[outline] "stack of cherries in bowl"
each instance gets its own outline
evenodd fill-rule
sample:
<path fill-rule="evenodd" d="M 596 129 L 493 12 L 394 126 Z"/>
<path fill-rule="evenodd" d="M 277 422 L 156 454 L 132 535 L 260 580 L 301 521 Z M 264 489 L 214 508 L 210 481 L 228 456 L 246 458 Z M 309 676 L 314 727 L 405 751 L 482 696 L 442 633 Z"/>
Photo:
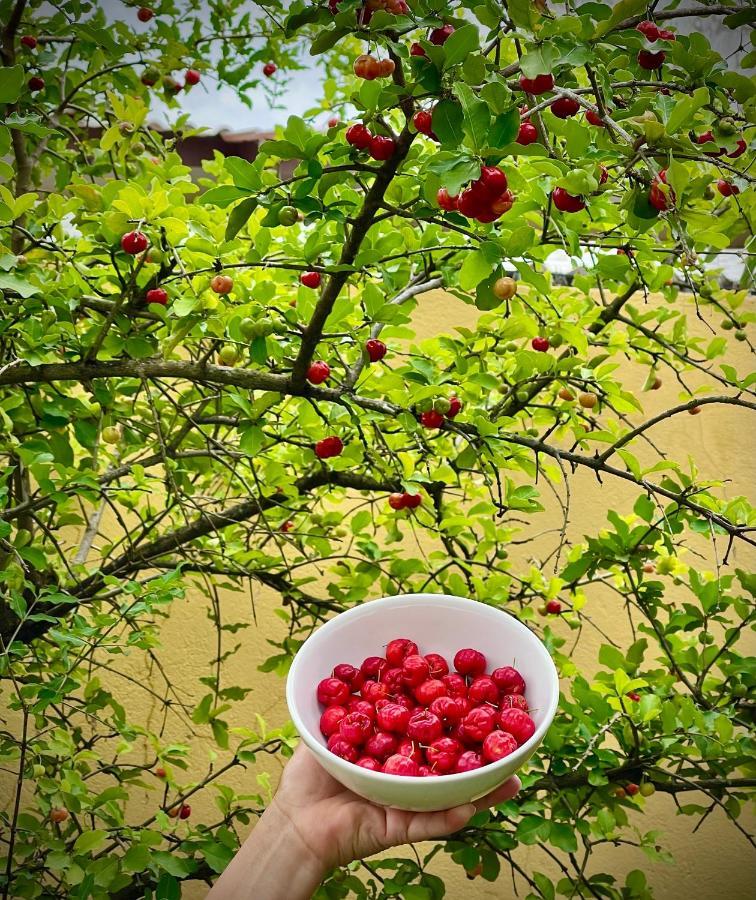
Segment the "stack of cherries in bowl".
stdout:
<path fill-rule="evenodd" d="M 331 675 L 317 684 L 317 698 L 323 709 L 319 727 L 332 753 L 363 768 L 392 775 L 415 776 L 440 776 L 472 771 L 510 755 L 531 738 L 536 730 L 525 696 L 526 684 L 520 673 L 511 666 L 500 667 L 487 674 L 487 660 L 479 650 L 464 648 L 455 653 L 452 672 L 444 657 L 436 653 L 420 654 L 417 644 L 406 638 L 395 638 L 386 645 L 385 656 L 368 656 L 358 668 L 345 662 L 335 666 Z"/>

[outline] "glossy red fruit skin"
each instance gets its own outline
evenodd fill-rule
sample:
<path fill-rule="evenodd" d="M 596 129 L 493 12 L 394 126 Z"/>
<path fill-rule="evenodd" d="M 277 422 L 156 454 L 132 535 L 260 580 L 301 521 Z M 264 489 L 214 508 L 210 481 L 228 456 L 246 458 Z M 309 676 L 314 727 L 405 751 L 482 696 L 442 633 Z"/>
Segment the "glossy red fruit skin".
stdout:
<path fill-rule="evenodd" d="M 467 772 L 482 767 L 484 763 L 480 755 L 476 751 L 468 750 L 460 754 L 454 769 L 455 773 Z"/>
<path fill-rule="evenodd" d="M 450 196 L 446 188 L 440 188 L 437 193 L 437 203 L 441 209 L 448 212 L 457 210 L 459 197 L 457 196 Z"/>
<path fill-rule="evenodd" d="M 140 7 L 137 12 L 137 17 L 141 22 L 145 23 L 151 20 L 154 16 L 154 12 L 151 8 L 145 7 Z"/>
<path fill-rule="evenodd" d="M 44 89 L 45 85 L 44 79 L 40 76 L 32 76 L 28 81 L 28 87 L 31 92 L 38 92 Z"/>
<path fill-rule="evenodd" d="M 300 277 L 300 282 L 303 286 L 314 289 L 318 288 L 320 285 L 322 280 L 320 272 L 310 272 L 312 271 L 303 273 Z"/>
<path fill-rule="evenodd" d="M 409 655 L 402 661 L 403 682 L 411 688 L 415 688 L 428 679 L 430 668 L 428 663 L 423 656 L 417 653 Z"/>
<path fill-rule="evenodd" d="M 385 161 L 391 158 L 394 154 L 396 147 L 395 141 L 390 137 L 378 135 L 372 138 L 368 150 L 369 154 L 374 160 L 381 161 Z"/>
<path fill-rule="evenodd" d="M 319 726 L 321 732 L 325 737 L 329 737 L 338 732 L 340 722 L 347 714 L 347 709 L 341 706 L 330 706 L 321 714 Z"/>
<path fill-rule="evenodd" d="M 416 699 L 420 705 L 430 707 L 433 701 L 436 699 L 447 696 L 447 689 L 443 682 L 439 679 L 433 679 L 429 678 L 414 689 L 414 694 Z"/>
<path fill-rule="evenodd" d="M 724 179 L 717 180 L 717 188 L 719 192 L 723 197 L 727 197 L 739 194 L 740 190 L 737 185 Z"/>
<path fill-rule="evenodd" d="M 527 146 L 538 141 L 538 133 L 536 127 L 530 122 L 524 122 L 520 125 L 516 141 L 520 146 Z"/>
<path fill-rule="evenodd" d="M 482 214 L 490 213 L 491 197 L 485 186 L 479 181 L 473 181 L 459 196 L 457 206 L 459 212 L 463 215 L 469 218 L 477 218 Z"/>
<path fill-rule="evenodd" d="M 628 692 L 626 696 L 631 700 L 634 702 L 639 702 L 641 699 L 641 695 L 636 692 L 631 691 L 629 692 Z"/>
<path fill-rule="evenodd" d="M 506 174 L 497 166 L 482 166 L 479 180 L 492 198 L 496 198 L 506 191 L 508 186 L 508 182 Z"/>
<path fill-rule="evenodd" d="M 605 127 L 605 123 L 601 117 L 599 113 L 595 112 L 592 110 L 587 110 L 585 116 L 588 123 L 596 127 Z"/>
<path fill-rule="evenodd" d="M 21 37 L 20 42 L 21 44 L 29 49 L 35 49 L 38 43 L 37 38 L 31 35 L 25 35 Z"/>
<path fill-rule="evenodd" d="M 643 34 L 649 42 L 655 42 L 659 37 L 660 32 L 658 26 L 653 22 L 649 20 L 640 21 L 636 26 L 636 30 Z"/>
<path fill-rule="evenodd" d="M 270 62 L 264 65 L 262 70 L 263 74 L 267 77 L 271 77 L 277 71 L 277 67 L 274 63 Z"/>
<path fill-rule="evenodd" d="M 355 764 L 363 768 L 373 771 L 381 771 L 381 765 L 378 760 L 370 756 L 363 756 L 356 760 Z"/>
<path fill-rule="evenodd" d="M 535 96 L 545 93 L 553 89 L 554 85 L 554 79 L 552 74 L 541 74 L 532 79 L 520 76 L 519 81 L 520 89 Z"/>
<path fill-rule="evenodd" d="M 381 677 L 381 673 L 388 667 L 388 662 L 384 657 L 378 656 L 371 656 L 364 659 L 360 667 L 360 671 L 365 678 L 377 680 Z"/>
<path fill-rule="evenodd" d="M 199 72 L 194 69 L 188 69 L 185 74 L 185 83 L 191 86 L 193 86 L 199 83 L 201 77 Z"/>
<path fill-rule="evenodd" d="M 351 696 L 347 704 L 347 712 L 361 712 L 374 720 L 376 715 L 375 706 L 368 701 L 359 697 Z M 362 686 L 362 681 L 360 681 L 359 688 L 355 688 L 355 690 L 361 690 Z M 363 678 L 360 674 L 359 679 Z"/>
<path fill-rule="evenodd" d="M 494 762 L 507 756 L 514 752 L 518 746 L 517 740 L 511 734 L 501 731 L 494 731 L 487 735 L 482 744 L 482 754 L 485 759 L 490 762 Z"/>
<path fill-rule="evenodd" d="M 429 765 L 433 771 L 441 773 L 449 773 L 453 770 L 462 751 L 462 746 L 456 739 L 449 737 L 440 737 L 434 740 L 426 750 L 426 757 Z"/>
<path fill-rule="evenodd" d="M 666 55 L 665 51 L 660 51 L 654 52 L 643 49 L 638 52 L 637 57 L 638 64 L 645 70 L 654 70 L 660 68 L 666 59 Z"/>
<path fill-rule="evenodd" d="M 338 436 L 329 436 L 317 442 L 314 446 L 314 451 L 320 459 L 324 459 L 339 456 L 343 450 L 343 442 Z"/>
<path fill-rule="evenodd" d="M 349 698 L 351 692 L 347 684 L 336 678 L 330 677 L 321 680 L 317 686 L 316 693 L 318 701 L 325 706 L 343 706 Z"/>
<path fill-rule="evenodd" d="M 121 247 L 123 251 L 131 255 L 136 255 L 147 249 L 148 243 L 148 239 L 143 233 L 136 231 L 132 231 L 123 235 L 121 239 Z"/>
<path fill-rule="evenodd" d="M 425 654 L 425 659 L 429 666 L 429 677 L 433 679 L 442 679 L 449 671 L 448 665 L 444 657 L 436 653 Z"/>
<path fill-rule="evenodd" d="M 482 742 L 488 734 L 494 730 L 496 723 L 496 716 L 497 714 L 493 708 L 488 706 L 480 706 L 472 709 L 467 713 L 461 721 L 460 731 L 467 740 L 478 743 Z"/>
<path fill-rule="evenodd" d="M 191 806 L 188 804 L 183 804 L 180 809 L 178 815 L 179 819 L 184 820 L 188 819 L 191 814 Z"/>
<path fill-rule="evenodd" d="M 410 509 L 414 509 L 420 506 L 422 502 L 422 494 L 414 494 L 404 493 L 404 504 L 405 508 Z"/>
<path fill-rule="evenodd" d="M 379 731 L 369 737 L 365 743 L 364 752 L 382 762 L 396 751 L 398 743 L 396 736 L 386 731 Z"/>
<path fill-rule="evenodd" d="M 356 747 L 347 741 L 337 733 L 328 738 L 327 746 L 330 751 L 341 758 L 353 763 L 355 763 L 359 757 L 359 752 Z"/>
<path fill-rule="evenodd" d="M 470 648 L 463 648 L 456 653 L 453 661 L 454 667 L 460 675 L 478 676 L 484 674 L 486 667 L 486 658 L 480 651 Z"/>
<path fill-rule="evenodd" d="M 430 743 L 440 737 L 443 731 L 443 727 L 440 719 L 427 709 L 423 709 L 412 713 L 407 726 L 406 732 L 409 739 L 416 741 L 424 745 Z"/>
<path fill-rule="evenodd" d="M 727 154 L 727 158 L 737 158 L 743 154 L 746 151 L 747 147 L 746 141 L 743 139 L 739 139 L 735 150 Z"/>
<path fill-rule="evenodd" d="M 353 66 L 354 74 L 358 77 L 367 80 L 373 80 L 380 75 L 380 65 L 377 60 L 368 54 L 362 54 L 355 59 Z"/>
<path fill-rule="evenodd" d="M 373 135 L 365 125 L 358 123 L 348 127 L 345 133 L 345 138 L 348 143 L 358 149 L 363 150 L 367 149 L 372 141 Z"/>
<path fill-rule="evenodd" d="M 427 55 L 425 50 L 422 45 L 417 42 L 412 42 L 410 49 L 410 56 L 423 57 Z"/>
<path fill-rule="evenodd" d="M 433 136 L 432 123 L 432 113 L 426 110 L 419 110 L 414 115 L 412 120 L 415 127 L 418 132 L 427 136 Z"/>
<path fill-rule="evenodd" d="M 365 714 L 358 712 L 350 712 L 339 722 L 339 734 L 350 743 L 355 746 L 360 746 L 365 743 L 370 736 L 372 731 L 372 720 Z"/>
<path fill-rule="evenodd" d="M 499 704 L 501 709 L 512 708 L 517 708 L 527 712 L 529 708 L 525 697 L 521 694 L 506 694 L 501 699 Z"/>
<path fill-rule="evenodd" d="M 420 417 L 420 421 L 423 426 L 429 429 L 437 429 L 441 427 L 444 420 L 444 416 L 434 410 L 429 410 L 429 411 L 422 413 Z"/>
<path fill-rule="evenodd" d="M 649 203 L 655 208 L 661 212 L 665 211 L 673 207 L 676 199 L 674 191 L 670 190 L 666 192 L 660 187 L 661 183 L 667 184 L 666 170 L 664 169 L 659 172 L 659 176 L 653 180 L 649 191 Z"/>
<path fill-rule="evenodd" d="M 444 726 L 450 725 L 459 721 L 465 713 L 463 706 L 459 701 L 460 698 L 453 698 L 446 695 L 436 697 L 430 704 L 429 708 L 431 712 L 439 718 Z"/>
<path fill-rule="evenodd" d="M 520 746 L 532 737 L 535 732 L 535 724 L 530 716 L 522 710 L 515 708 L 508 708 L 500 711 L 498 715 L 498 723 L 501 729 L 511 734 Z"/>
<path fill-rule="evenodd" d="M 410 655 L 416 655 L 418 652 L 417 644 L 409 639 L 405 638 L 398 638 L 390 641 L 386 646 L 385 657 L 389 665 L 396 667 L 401 665 L 406 657 Z"/>
<path fill-rule="evenodd" d="M 544 352 L 548 351 L 550 345 L 548 339 L 543 337 L 536 337 L 531 340 L 531 345 L 533 349 L 540 352 Z"/>
<path fill-rule="evenodd" d="M 146 291 L 145 299 L 148 304 L 157 304 L 165 306 L 168 301 L 168 294 L 163 288 L 154 288 Z"/>
<path fill-rule="evenodd" d="M 409 757 L 398 754 L 394 754 L 387 759 L 383 766 L 382 771 L 386 774 L 415 777 L 419 775 L 418 763 Z"/>
<path fill-rule="evenodd" d="M 572 98 L 563 96 L 556 99 L 550 106 L 552 113 L 560 119 L 565 119 L 575 115 L 580 110 L 580 103 Z"/>
<path fill-rule="evenodd" d="M 489 675 L 481 675 L 474 678 L 468 689 L 468 699 L 474 704 L 489 703 L 498 704 L 499 698 L 499 690 L 495 683 Z"/>
<path fill-rule="evenodd" d="M 552 192 L 552 199 L 555 207 L 561 211 L 572 213 L 582 211 L 585 207 L 585 202 L 581 196 L 575 196 L 568 193 L 564 188 L 556 187 Z"/>
<path fill-rule="evenodd" d="M 370 362 L 377 362 L 383 359 L 387 352 L 387 347 L 383 342 L 377 339 L 370 339 L 365 342 L 365 350 L 369 358 Z"/>
<path fill-rule="evenodd" d="M 510 666 L 496 668 L 490 675 L 503 694 L 524 694 L 526 686 L 524 679 L 516 669 Z"/>
<path fill-rule="evenodd" d="M 549 600 L 546 605 L 546 609 L 547 613 L 552 614 L 559 614 L 562 608 L 561 603 L 557 600 Z"/>
<path fill-rule="evenodd" d="M 335 665 L 331 676 L 337 678 L 345 683 L 353 690 L 357 689 L 361 684 L 361 675 L 360 670 L 350 664 L 344 663 Z M 359 678 L 360 684 L 356 687 L 356 682 Z"/>
<path fill-rule="evenodd" d="M 431 30 L 429 37 L 429 41 L 435 45 L 439 46 L 444 44 L 455 30 L 453 25 L 445 24 L 444 26 Z"/>
<path fill-rule="evenodd" d="M 449 399 L 451 405 L 449 410 L 447 413 L 447 418 L 452 419 L 456 417 L 462 409 L 463 405 L 460 399 L 456 395 L 452 395 Z"/>
<path fill-rule="evenodd" d="M 368 679 L 363 684 L 360 690 L 360 694 L 364 700 L 377 705 L 379 700 L 387 699 L 389 691 L 388 686 L 380 682 Z"/>
<path fill-rule="evenodd" d="M 330 367 L 323 361 L 315 361 L 308 368 L 306 376 L 307 381 L 314 385 L 319 385 L 326 381 L 330 375 Z"/>
<path fill-rule="evenodd" d="M 406 504 L 405 501 L 405 493 L 392 493 L 389 497 L 389 506 L 393 509 L 398 511 L 404 509 Z"/>
<path fill-rule="evenodd" d="M 675 33 L 669 30 L 665 29 L 659 29 L 659 39 L 666 41 L 672 42 L 676 42 L 676 37 Z"/>
<path fill-rule="evenodd" d="M 450 697 L 463 698 L 467 698 L 467 686 L 463 677 L 459 674 L 455 672 L 442 676 L 441 680 L 443 681 L 447 688 L 448 693 Z"/>

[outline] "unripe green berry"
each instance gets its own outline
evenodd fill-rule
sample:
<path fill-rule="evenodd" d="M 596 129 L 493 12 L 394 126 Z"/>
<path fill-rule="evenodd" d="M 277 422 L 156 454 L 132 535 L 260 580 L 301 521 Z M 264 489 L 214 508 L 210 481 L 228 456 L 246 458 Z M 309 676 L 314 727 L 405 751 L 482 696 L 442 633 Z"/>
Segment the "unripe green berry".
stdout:
<path fill-rule="evenodd" d="M 650 782 L 642 782 L 639 789 L 640 793 L 643 797 L 649 797 L 653 795 L 656 791 L 655 785 Z"/>
<path fill-rule="evenodd" d="M 433 410 L 445 416 L 450 410 L 451 408 L 451 402 L 446 398 L 436 398 L 433 403 Z"/>
<path fill-rule="evenodd" d="M 519 349 L 517 344 L 514 342 L 509 341 L 506 345 L 506 350 L 509 352 L 515 352 Z"/>
<path fill-rule="evenodd" d="M 431 411 L 433 408 L 433 400 L 429 398 L 425 398 L 417 402 L 416 408 L 419 413 L 423 413 Z"/>
<path fill-rule="evenodd" d="M 548 337 L 548 340 L 551 347 L 556 348 L 560 347 L 564 343 L 564 338 L 559 334 L 553 334 Z"/>
<path fill-rule="evenodd" d="M 745 341 L 747 338 L 746 332 L 741 329 L 737 329 L 734 333 L 735 339 L 739 341 Z"/>
<path fill-rule="evenodd" d="M 296 223 L 298 219 L 298 211 L 292 206 L 283 206 L 278 213 L 278 221 L 281 226 L 290 226 Z"/>
<path fill-rule="evenodd" d="M 723 319 L 720 325 L 721 329 L 728 331 L 734 329 L 734 324 L 732 320 L 728 319 Z"/>
<path fill-rule="evenodd" d="M 523 404 L 527 403 L 530 399 L 530 396 L 528 392 L 524 390 L 518 390 L 515 395 L 517 402 Z"/>

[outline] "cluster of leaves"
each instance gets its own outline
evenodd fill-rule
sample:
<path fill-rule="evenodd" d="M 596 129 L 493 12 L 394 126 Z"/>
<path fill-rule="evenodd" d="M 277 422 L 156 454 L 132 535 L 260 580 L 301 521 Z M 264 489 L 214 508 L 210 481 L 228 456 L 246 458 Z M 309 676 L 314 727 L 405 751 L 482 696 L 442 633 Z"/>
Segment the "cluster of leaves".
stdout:
<path fill-rule="evenodd" d="M 250 621 L 232 621 L 217 592 L 222 585 L 263 585 L 279 593 L 286 633 L 260 667 L 282 675 L 310 630 L 330 615 L 380 594 L 429 590 L 469 596 L 511 611 L 543 635 L 568 685 L 556 720 L 516 802 L 482 814 L 421 861 L 395 858 L 332 873 L 319 896 L 438 898 L 445 887 L 426 867 L 442 849 L 469 872 L 494 881 L 504 861 L 533 897 L 650 897 L 651 888 L 637 871 L 621 885 L 591 864 L 596 844 L 637 844 L 653 859 L 666 858 L 658 833 L 637 831 L 627 812 L 653 800 L 616 792 L 625 783 L 697 799 L 678 808 L 700 819 L 716 808 L 736 822 L 753 780 L 752 690 L 756 676 L 740 645 L 754 623 L 754 578 L 727 565 L 733 543 L 753 544 L 754 508 L 700 479 L 692 463 L 636 451 L 658 421 L 727 403 L 753 412 L 756 375 L 738 371 L 725 359 L 731 336 L 748 342 L 747 280 L 752 260 L 754 88 L 694 30 L 671 44 L 662 72 L 650 76 L 635 63 L 645 2 L 590 3 L 554 16 L 540 4 L 410 0 L 408 14 L 363 13 L 361 2 L 266 2 L 253 17 L 242 2 L 211 3 L 202 17 L 187 4 L 161 1 L 151 22 L 109 22 L 97 4 L 64 1 L 51 16 L 33 2 L 2 0 L 1 155 L 0 204 L 0 638 L 0 676 L 11 714 L 0 736 L 2 765 L 14 773 L 3 821 L 5 897 L 178 897 L 181 882 L 222 872 L 238 842 L 236 827 L 262 812 L 268 790 L 239 795 L 222 781 L 226 771 L 272 753 L 288 754 L 297 739 L 291 729 L 235 729 L 232 710 L 248 696 L 246 686 L 229 683 L 223 667 Z M 174 143 L 145 125 L 156 98 L 180 110 L 174 74 L 192 66 L 203 78 L 247 90 L 260 81 L 263 61 L 275 61 L 274 93 L 308 51 L 327 72 L 322 107 L 288 121 L 251 161 L 216 155 L 195 184 Z M 161 623 L 189 584 L 206 595 L 218 651 L 197 703 L 188 704 L 159 664 Z M 638 502 L 579 545 L 568 540 L 571 478 L 581 469 L 637 486 Z M 517 199 L 512 209 L 491 226 L 438 210 L 437 189 L 457 193 L 484 165 L 500 164 Z M 577 672 L 571 656 L 586 626 L 595 584 L 625 612 L 634 637 L 628 648 L 605 634 L 594 679 Z M 476 325 L 429 338 L 411 329 L 413 309 L 440 286 L 481 311 Z M 117 692 L 137 654 L 164 678 L 146 687 L 164 711 L 159 730 L 132 721 Z M 552 549 L 526 569 L 512 563 L 507 546 L 531 538 L 544 487 L 557 496 L 564 517 Z M 661 415 L 634 426 L 643 404 L 618 377 L 618 363 L 646 368 L 649 388 L 676 381 L 681 393 Z M 342 124 L 317 127 L 327 110 L 396 140 L 392 158 L 380 163 L 348 146 Z M 742 290 L 722 290 L 709 261 L 737 244 L 747 261 Z M 395 61 L 393 78 L 362 82 L 351 75 L 351 60 L 366 49 Z M 170 736 L 188 721 L 218 747 L 203 777 L 194 750 Z M 169 816 L 199 792 L 213 795 L 220 816 L 203 823 Z M 555 285 L 544 262 L 556 247 L 582 262 L 569 287 Z M 708 538 L 719 561 L 712 572 L 688 566 L 682 548 L 696 535 Z M 754 18 L 752 8 L 701 7 L 694 11 L 740 33 Z M 464 405 L 460 415 L 429 431 L 417 414 L 455 394 Z M 648 204 L 648 189 L 662 167 L 677 200 L 666 214 Z M 551 72 L 557 87 L 544 98 L 525 96 L 517 79 Z M 542 847 L 548 873 L 523 871 L 514 851 L 530 843 Z M 587 198 L 583 213 L 559 213 L 549 199 L 555 186 Z M 129 793 L 156 788 L 155 814 L 141 821 L 129 810 Z M 584 111 L 563 121 L 548 109 L 560 90 L 580 99 Z M 536 613 L 544 599 L 560 599 L 563 626 L 556 630 Z M 342 438 L 344 453 L 323 462 L 313 445 L 328 434 Z M 398 513 L 386 501 L 394 490 L 422 495 L 420 507 Z M 135 258 L 119 242 L 132 229 L 146 233 L 151 247 Z M 418 108 L 431 110 L 435 140 L 418 136 L 411 120 Z M 378 335 L 390 348 L 384 363 L 368 363 L 363 344 Z M 517 274 L 517 294 L 502 302 L 492 286 L 505 273 Z M 327 361 L 331 378 L 315 388 L 305 378 L 313 359 Z M 533 118 L 540 139 L 526 147 L 515 142 L 523 118 Z M 696 138 L 707 132 L 731 155 L 710 156 Z M 441 47 L 426 38 L 444 22 L 456 29 Z M 209 289 L 219 271 L 234 278 L 230 295 Z M 739 187 L 738 195 L 712 198 L 719 177 Z M 696 315 L 707 322 L 708 339 L 693 336 L 688 322 Z M 298 283 L 305 270 L 322 274 L 320 291 Z M 166 306 L 145 303 L 148 289 L 166 289 Z M 585 121 L 584 110 L 602 114 L 606 128 Z M 535 336 L 548 337 L 548 353 L 531 348 Z M 44 90 L 29 92 L 32 75 L 44 76 Z M 192 132 L 177 112 L 174 134 Z"/>

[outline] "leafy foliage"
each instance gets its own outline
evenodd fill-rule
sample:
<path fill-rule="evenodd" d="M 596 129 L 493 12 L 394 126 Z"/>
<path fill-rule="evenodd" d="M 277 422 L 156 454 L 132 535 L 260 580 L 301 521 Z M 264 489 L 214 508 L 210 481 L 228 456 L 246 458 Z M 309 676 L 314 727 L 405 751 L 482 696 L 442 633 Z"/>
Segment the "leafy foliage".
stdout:
<path fill-rule="evenodd" d="M 631 871 L 624 884 L 590 866 L 593 846 L 634 842 L 652 859 L 667 858 L 657 832 L 638 833 L 627 814 L 647 800 L 617 791 L 628 783 L 680 797 L 680 812 L 700 818 L 716 807 L 753 843 L 737 820 L 752 786 L 754 670 L 740 644 L 754 624 L 754 576 L 728 564 L 733 544 L 753 545 L 753 506 L 700 479 L 690 459 L 648 461 L 635 447 L 662 420 L 724 403 L 754 411 L 754 376 L 724 361 L 731 338 L 748 341 L 746 299 L 753 249 L 754 84 L 724 61 L 697 30 L 667 42 L 662 72 L 646 73 L 636 62 L 646 4 L 594 2 L 553 15 L 542 3 L 411 0 L 409 13 L 365 12 L 358 1 L 322 2 L 210 3 L 200 16 L 191 4 L 161 1 L 151 22 L 107 21 L 100 4 L 3 2 L 0 151 L 0 217 L 0 415 L 3 423 L 0 480 L 0 675 L 12 715 L 0 736 L 2 766 L 13 773 L 10 805 L 2 812 L 5 897 L 179 897 L 181 882 L 222 872 L 237 846 L 236 827 L 263 811 L 269 789 L 241 796 L 222 781 L 227 770 L 271 753 L 289 754 L 297 739 L 291 728 L 231 728 L 229 712 L 248 692 L 223 676 L 240 628 L 221 608 L 217 586 L 252 581 L 278 591 L 287 633 L 259 668 L 282 675 L 306 635 L 327 616 L 380 594 L 424 590 L 461 594 L 507 609 L 544 635 L 566 684 L 559 714 L 517 800 L 485 813 L 425 858 L 356 863 L 323 882 L 318 897 L 441 898 L 445 885 L 425 867 L 438 851 L 490 882 L 511 866 L 532 897 L 651 897 L 643 872 Z M 170 139 L 146 126 L 156 97 L 174 111 L 176 135 L 194 133 L 178 111 L 175 72 L 189 68 L 245 93 L 263 79 L 272 100 L 307 55 L 326 72 L 323 107 L 287 121 L 252 161 L 216 155 L 196 183 Z M 218 756 L 201 778 L 188 748 L 133 720 L 112 684 L 119 660 L 139 653 L 159 667 L 161 623 L 189 583 L 205 592 L 219 652 L 192 706 L 166 680 L 160 708 L 212 737 Z M 564 620 L 579 638 L 594 584 L 616 599 L 634 630 L 630 647 L 605 637 L 594 678 L 577 671 L 570 648 L 536 612 L 543 599 L 561 599 Z M 578 545 L 566 541 L 572 473 L 583 469 L 637 486 L 637 502 Z M 501 164 L 516 200 L 495 224 L 479 224 L 437 206 L 438 188 L 457 194 L 484 165 Z M 547 561 L 520 571 L 506 549 L 542 507 L 543 486 L 559 495 L 565 517 Z M 441 286 L 482 312 L 476 325 L 431 338 L 412 332 L 411 313 L 424 294 Z M 681 403 L 634 427 L 641 403 L 616 374 L 623 361 L 681 384 Z M 395 154 L 382 163 L 349 147 L 340 126 L 316 127 L 327 109 L 396 139 Z M 741 290 L 723 290 L 707 263 L 718 251 L 742 244 L 748 263 Z M 396 65 L 391 79 L 357 80 L 350 66 L 367 41 Z M 512 852 L 534 843 L 559 864 L 561 879 L 522 870 Z M 199 792 L 213 792 L 219 818 L 181 822 L 169 814 Z M 695 534 L 711 540 L 719 561 L 714 572 L 688 565 L 680 551 Z M 543 262 L 558 247 L 582 263 L 570 286 L 555 284 Z M 155 787 L 156 773 L 163 792 L 152 818 L 139 822 L 129 809 L 129 793 Z M 460 415 L 429 431 L 417 416 L 454 395 L 464 403 Z M 588 200 L 583 212 L 559 213 L 550 202 L 555 186 Z M 647 200 L 661 168 L 676 201 L 662 213 Z M 551 73 L 557 86 L 545 96 L 525 96 L 517 80 Z M 386 501 L 398 489 L 423 495 L 420 508 L 398 515 Z M 430 108 L 436 140 L 419 136 L 410 122 L 417 107 Z M 583 107 L 576 117 L 557 119 L 548 107 L 560 92 Z M 321 461 L 312 449 L 327 434 L 344 440 L 343 454 Z M 363 343 L 378 334 L 390 347 L 385 363 L 368 363 Z M 691 334 L 689 321 L 713 314 L 721 323 L 706 341 Z M 129 256 L 119 242 L 132 229 L 145 232 L 149 250 Z M 305 379 L 314 358 L 329 362 L 331 379 L 317 388 Z M 753 9 L 732 6 L 723 26 L 740 30 L 753 21 Z M 493 285 L 505 273 L 517 274 L 517 294 L 501 301 Z M 515 141 L 525 118 L 534 122 L 539 138 L 525 147 Z M 210 280 L 219 272 L 234 278 L 230 294 L 213 293 Z M 428 42 L 428 28 L 457 26 L 443 46 Z M 714 199 L 712 183 L 720 177 L 740 192 Z M 322 273 L 319 291 L 298 283 L 304 271 Z M 166 289 L 167 305 L 145 302 L 148 289 Z M 422 534 L 426 555 L 411 550 L 411 534 Z M 686 591 L 684 603 L 670 602 L 669 584 Z M 688 8 L 656 15 L 670 26 Z M 722 16 L 721 7 L 703 5 L 696 14 Z M 550 339 L 547 353 L 531 348 L 538 336 Z M 261 74 L 268 60 L 279 66 L 271 80 Z M 281 226 L 286 206 L 300 218 Z"/>

